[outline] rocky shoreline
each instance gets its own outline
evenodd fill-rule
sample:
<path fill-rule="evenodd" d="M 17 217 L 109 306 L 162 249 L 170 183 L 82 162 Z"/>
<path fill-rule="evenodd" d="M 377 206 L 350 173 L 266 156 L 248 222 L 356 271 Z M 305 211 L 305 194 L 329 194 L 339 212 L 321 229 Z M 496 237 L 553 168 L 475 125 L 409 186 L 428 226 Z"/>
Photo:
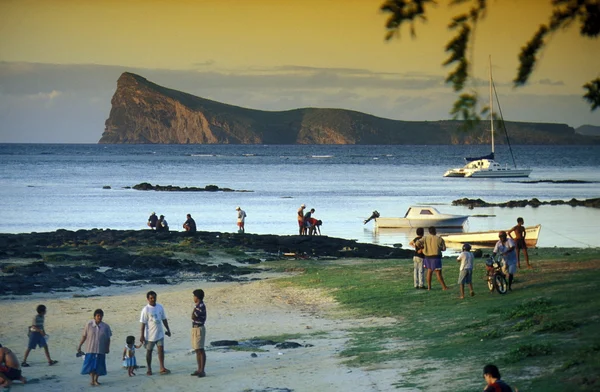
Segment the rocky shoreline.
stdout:
<path fill-rule="evenodd" d="M 86 288 L 127 284 L 174 284 L 191 279 L 217 282 L 250 280 L 249 274 L 265 271 L 259 263 L 291 257 L 319 259 L 351 257 L 370 258 L 411 258 L 411 251 L 324 236 L 287 236 L 207 232 L 188 233 L 184 232 L 159 233 L 151 230 L 116 230 L 93 229 L 76 231 L 62 230 L 44 233 L 0 234 L 0 295 L 27 295 L 37 292 L 69 291 L 75 288 Z"/>
<path fill-rule="evenodd" d="M 574 198 L 567 201 L 562 200 L 542 201 L 536 198 L 533 198 L 529 200 L 513 200 L 501 203 L 490 203 L 480 199 L 474 199 L 465 198 L 452 201 L 452 205 L 457 206 L 466 206 L 471 209 L 477 207 L 508 207 L 510 208 L 532 206 L 530 207 L 538 207 L 542 205 L 560 205 L 579 206 L 596 208 L 600 208 L 600 198 L 580 200 Z"/>

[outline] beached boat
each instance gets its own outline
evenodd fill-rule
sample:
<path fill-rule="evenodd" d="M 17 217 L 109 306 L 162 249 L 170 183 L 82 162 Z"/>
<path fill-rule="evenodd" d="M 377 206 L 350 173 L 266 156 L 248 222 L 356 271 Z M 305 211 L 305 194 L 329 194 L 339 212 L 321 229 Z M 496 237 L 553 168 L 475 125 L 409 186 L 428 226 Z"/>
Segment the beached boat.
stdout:
<path fill-rule="evenodd" d="M 461 215 L 441 214 L 436 208 L 428 206 L 410 206 L 403 218 L 397 218 L 375 217 L 375 228 L 416 228 L 421 227 L 426 228 L 431 226 L 440 227 L 463 227 L 469 216 L 467 215 Z"/>
<path fill-rule="evenodd" d="M 462 244 L 467 243 L 481 247 L 494 247 L 499 239 L 498 234 L 500 230 L 493 230 L 489 231 L 480 232 L 454 233 L 442 235 L 440 236 L 448 243 Z M 535 247 L 538 241 L 541 225 L 535 225 L 537 226 L 525 227 L 526 233 L 525 238 L 527 247 Z M 504 230 L 508 232 L 510 229 Z"/>
<path fill-rule="evenodd" d="M 504 123 L 501 117 L 501 123 L 504 127 L 505 132 L 508 143 L 507 143 L 513 159 L 513 168 L 506 165 L 502 165 L 494 160 L 495 156 L 494 145 L 494 126 L 493 103 L 493 89 L 495 88 L 492 77 L 491 58 L 490 59 L 490 71 L 489 75 L 490 89 L 490 112 L 491 134 L 491 153 L 485 156 L 470 158 L 465 158 L 467 164 L 460 168 L 455 168 L 447 170 L 443 176 L 448 177 L 479 178 L 501 178 L 528 177 L 532 170 L 530 169 L 519 169 L 516 165 Z"/>

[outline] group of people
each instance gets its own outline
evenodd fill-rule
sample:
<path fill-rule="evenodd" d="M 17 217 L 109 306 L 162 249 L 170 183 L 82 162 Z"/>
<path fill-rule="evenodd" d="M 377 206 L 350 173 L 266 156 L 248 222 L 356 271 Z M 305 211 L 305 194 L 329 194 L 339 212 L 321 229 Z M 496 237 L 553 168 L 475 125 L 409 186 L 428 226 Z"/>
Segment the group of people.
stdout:
<path fill-rule="evenodd" d="M 155 346 L 157 350 L 159 365 L 159 375 L 170 374 L 170 370 L 165 367 L 164 354 L 164 336 L 170 337 L 171 333 L 166 313 L 162 305 L 157 302 L 157 293 L 150 290 L 146 295 L 147 305 L 142 309 L 140 317 L 140 333 L 139 344 L 135 345 L 135 337 L 131 335 L 127 336 L 122 356 L 123 366 L 127 368 L 128 376 L 135 376 L 135 370 L 138 366 L 135 354 L 136 350 L 142 347 L 146 348 L 146 360 L 147 368 L 146 375 L 153 376 L 152 365 L 152 357 Z M 93 314 L 93 319 L 85 324 L 79 344 L 76 351 L 78 357 L 84 356 L 84 360 L 81 370 L 81 375 L 90 375 L 90 385 L 95 386 L 101 385 L 98 378 L 107 374 L 106 355 L 110 353 L 112 331 L 109 325 L 103 321 L 104 313 L 102 309 L 96 309 Z M 55 365 L 58 361 L 52 360 L 49 353 L 47 341 L 47 335 L 44 329 L 44 318 L 47 308 L 40 304 L 37 308 L 37 313 L 29 330 L 29 343 L 22 362 L 20 363 L 15 353 L 9 349 L 0 345 L 0 387 L 9 387 L 13 381 L 27 382 L 26 378 L 22 374 L 22 367 L 28 367 L 27 358 L 30 352 L 38 346 L 44 349 L 49 366 Z M 204 303 L 204 290 L 199 289 L 192 291 L 194 306 L 191 316 L 192 323 L 191 332 L 191 347 L 196 353 L 196 369 L 190 375 L 198 377 L 205 377 L 206 354 L 204 349 L 206 334 L 205 324 L 207 317 L 206 307 Z M 81 350 L 85 343 L 85 352 Z"/>
<path fill-rule="evenodd" d="M 169 227 L 164 215 L 157 216 L 155 212 L 152 212 L 148 219 L 147 224 L 152 230 L 161 231 L 169 231 Z M 245 224 L 246 212 L 239 206 L 236 207 L 237 215 L 237 221 L 238 233 L 245 233 Z M 182 226 L 185 231 L 192 233 L 197 231 L 196 223 L 189 212 L 186 216 L 186 220 Z"/>
<path fill-rule="evenodd" d="M 435 227 L 428 227 L 429 235 L 424 236 L 424 228 L 416 229 L 417 236 L 410 242 L 410 246 L 414 247 L 415 251 L 413 258 L 414 276 L 414 288 L 431 290 L 432 276 L 434 272 L 444 291 L 448 289 L 442 274 L 442 252 L 447 249 L 443 238 L 439 237 Z M 523 250 L 528 268 L 532 268 L 530 263 L 525 239 L 526 235 L 523 217 L 518 217 L 516 225 L 508 232 L 500 231 L 498 235 L 499 239 L 495 245 L 492 256 L 501 255 L 504 261 L 503 270 L 508 276 L 508 289 L 512 292 L 512 286 L 517 269 L 520 268 L 520 254 Z M 456 262 L 460 262 L 459 272 L 460 298 L 464 299 L 465 295 L 464 291 L 465 285 L 469 286 L 471 296 L 475 295 L 472 283 L 472 274 L 474 263 L 474 257 L 471 252 L 471 244 L 464 244 Z M 509 235 L 515 233 L 515 240 Z M 427 286 L 423 285 L 426 280 Z"/>
<path fill-rule="evenodd" d="M 153 230 L 160 231 L 169 231 L 169 226 L 166 220 L 164 215 L 160 215 L 160 217 L 157 216 L 155 212 L 152 212 L 149 218 L 148 219 L 147 225 Z"/>
<path fill-rule="evenodd" d="M 297 215 L 297 219 L 299 227 L 299 235 L 321 235 L 321 231 L 320 228 L 323 222 L 313 217 L 315 210 L 316 209 L 312 208 L 307 212 L 305 214 L 306 205 L 302 204 L 298 210 Z"/>

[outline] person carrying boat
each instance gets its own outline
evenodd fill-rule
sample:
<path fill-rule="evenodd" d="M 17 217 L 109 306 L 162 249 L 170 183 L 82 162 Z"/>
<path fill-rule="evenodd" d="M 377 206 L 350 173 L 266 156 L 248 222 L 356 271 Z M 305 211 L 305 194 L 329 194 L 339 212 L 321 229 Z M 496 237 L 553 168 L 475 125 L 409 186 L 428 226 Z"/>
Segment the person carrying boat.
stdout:
<path fill-rule="evenodd" d="M 446 251 L 446 246 L 443 238 L 437 236 L 436 228 L 432 226 L 428 228 L 429 235 L 426 236 L 416 241 L 415 244 L 423 248 L 424 262 L 425 268 L 427 268 L 427 277 L 426 275 L 428 290 L 431 290 L 431 282 L 433 271 L 435 271 L 438 280 L 442 286 L 442 290 L 449 290 L 445 283 L 442 274 L 442 251 Z"/>

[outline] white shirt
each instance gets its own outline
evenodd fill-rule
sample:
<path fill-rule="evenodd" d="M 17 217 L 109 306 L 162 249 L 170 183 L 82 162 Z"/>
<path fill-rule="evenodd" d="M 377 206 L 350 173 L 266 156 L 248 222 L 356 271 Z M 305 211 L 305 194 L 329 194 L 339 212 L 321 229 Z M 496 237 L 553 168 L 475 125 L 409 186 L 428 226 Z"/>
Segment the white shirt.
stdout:
<path fill-rule="evenodd" d="M 498 254 L 502 254 L 508 251 L 511 247 L 513 250 L 502 256 L 507 265 L 517 265 L 517 260 L 515 248 L 515 244 L 512 238 L 508 237 L 506 243 L 505 241 L 504 245 L 500 239 L 496 244 L 493 253 Z"/>
<path fill-rule="evenodd" d="M 467 269 L 468 270 L 472 270 L 473 268 L 474 255 L 470 252 L 464 251 L 456 258 L 461 261 L 460 267 L 460 271 Z"/>
<path fill-rule="evenodd" d="M 164 338 L 163 320 L 167 319 L 163 306 L 157 303 L 154 307 L 148 304 L 143 308 L 141 313 L 140 322 L 146 325 L 145 330 L 145 341 L 155 342 L 163 338 Z"/>

